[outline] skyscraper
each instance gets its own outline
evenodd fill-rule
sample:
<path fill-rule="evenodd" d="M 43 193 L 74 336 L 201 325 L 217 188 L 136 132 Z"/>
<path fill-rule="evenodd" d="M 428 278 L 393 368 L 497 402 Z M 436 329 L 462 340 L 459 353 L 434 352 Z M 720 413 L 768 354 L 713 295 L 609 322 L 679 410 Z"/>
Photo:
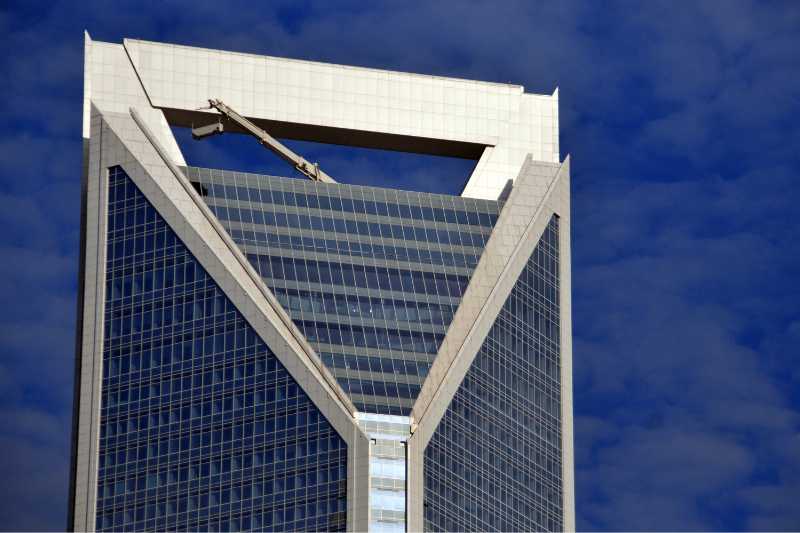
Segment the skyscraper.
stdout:
<path fill-rule="evenodd" d="M 571 371 L 569 164 L 559 157 L 557 95 L 527 94 L 521 86 L 418 75 L 129 40 L 119 44 L 95 42 L 85 36 L 83 209 L 70 526 L 81 530 L 555 530 L 574 530 Z M 460 196 L 421 193 L 392 189 L 339 184 L 301 159 L 297 166 L 311 180 L 193 167 L 184 160 L 170 126 L 194 127 L 197 134 L 253 132 L 288 161 L 299 161 L 271 136 L 471 158 L 478 162 Z M 197 110 L 211 100 L 231 105 L 232 115 L 223 108 Z"/>

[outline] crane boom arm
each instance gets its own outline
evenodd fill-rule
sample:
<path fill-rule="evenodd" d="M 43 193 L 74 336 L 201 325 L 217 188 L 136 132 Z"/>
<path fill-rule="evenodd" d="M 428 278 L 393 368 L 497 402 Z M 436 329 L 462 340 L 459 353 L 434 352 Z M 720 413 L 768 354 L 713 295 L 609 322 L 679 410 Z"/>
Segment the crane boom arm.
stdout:
<path fill-rule="evenodd" d="M 312 180 L 329 183 L 336 183 L 336 181 L 320 169 L 318 164 L 313 164 L 284 145 L 265 131 L 218 99 L 208 99 L 209 107 L 215 109 L 226 118 L 232 121 L 252 135 L 264 146 L 286 161 Z M 193 129 L 193 137 L 197 139 L 223 132 L 223 126 L 221 122 L 216 124 L 208 125 Z"/>

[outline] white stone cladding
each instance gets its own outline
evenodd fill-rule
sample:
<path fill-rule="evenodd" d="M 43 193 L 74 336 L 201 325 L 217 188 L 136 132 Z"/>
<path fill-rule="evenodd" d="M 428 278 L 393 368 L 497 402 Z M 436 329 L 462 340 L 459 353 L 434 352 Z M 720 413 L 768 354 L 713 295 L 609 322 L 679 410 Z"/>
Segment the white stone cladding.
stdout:
<path fill-rule="evenodd" d="M 83 139 L 89 139 L 91 135 L 91 105 L 104 112 L 127 113 L 132 106 L 137 108 L 142 117 L 157 137 L 160 143 L 168 151 L 171 161 L 183 167 L 186 163 L 162 111 L 152 106 L 127 53 L 123 45 L 93 41 L 86 31 L 84 37 L 84 86 L 83 109 Z"/>
<path fill-rule="evenodd" d="M 125 39 L 123 45 L 93 41 L 86 35 L 86 53 L 84 117 L 84 138 L 89 136 L 89 100 L 104 111 L 123 112 L 131 105 L 136 105 L 175 163 L 181 165 L 185 163 L 161 109 L 195 111 L 211 98 L 219 98 L 249 118 L 375 134 L 388 134 L 424 139 L 471 143 L 485 147 L 463 192 L 468 197 L 495 199 L 507 182 L 517 176 L 528 154 L 536 161 L 559 163 L 558 118 L 558 90 L 551 95 L 527 94 L 521 86 L 389 71 Z"/>

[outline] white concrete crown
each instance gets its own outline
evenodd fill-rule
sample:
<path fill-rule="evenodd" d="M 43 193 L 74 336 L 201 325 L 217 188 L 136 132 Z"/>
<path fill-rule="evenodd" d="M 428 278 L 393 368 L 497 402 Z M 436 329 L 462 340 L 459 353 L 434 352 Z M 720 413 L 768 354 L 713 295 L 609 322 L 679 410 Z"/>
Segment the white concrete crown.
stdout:
<path fill-rule="evenodd" d="M 463 192 L 464 196 L 495 200 L 508 181 L 516 178 L 528 154 L 536 161 L 559 163 L 558 115 L 558 90 L 547 96 L 525 93 L 522 86 L 407 73 L 214 50 L 127 39 L 121 44 L 95 42 L 86 34 L 84 110 L 84 138 L 89 136 L 89 100 L 102 111 L 123 112 L 132 105 L 137 107 L 177 165 L 186 164 L 170 130 L 165 113 L 173 117 L 190 114 L 197 118 L 197 108 L 206 105 L 209 98 L 219 98 L 251 120 L 338 132 L 338 139 L 358 145 L 364 139 L 386 136 L 384 143 L 403 138 L 413 146 L 415 138 L 421 142 L 466 143 L 478 147 L 478 162 Z"/>

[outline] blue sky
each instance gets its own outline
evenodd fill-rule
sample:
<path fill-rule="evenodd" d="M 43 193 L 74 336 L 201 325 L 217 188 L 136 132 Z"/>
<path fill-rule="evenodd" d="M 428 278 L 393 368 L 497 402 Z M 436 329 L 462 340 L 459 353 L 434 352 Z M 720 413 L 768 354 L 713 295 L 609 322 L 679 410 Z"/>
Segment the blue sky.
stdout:
<path fill-rule="evenodd" d="M 583 530 L 800 530 L 800 231 L 800 53 L 800 2 L 524 2 L 249 3 L 196 1 L 185 3 L 63 2 L 5 4 L 0 10 L 4 88 L 0 109 L 5 126 L 0 131 L 0 367 L 0 520 L 0 528 L 45 530 L 65 527 L 72 385 L 79 202 L 83 28 L 99 40 L 118 42 L 127 37 L 407 71 L 523 84 L 529 92 L 549 93 L 560 86 L 562 155 L 572 153 L 576 486 L 578 527 Z M 471 168 L 465 162 L 295 144 L 338 180 L 455 192 Z M 256 144 L 226 137 L 210 144 L 187 144 L 190 163 L 282 172 Z"/>

